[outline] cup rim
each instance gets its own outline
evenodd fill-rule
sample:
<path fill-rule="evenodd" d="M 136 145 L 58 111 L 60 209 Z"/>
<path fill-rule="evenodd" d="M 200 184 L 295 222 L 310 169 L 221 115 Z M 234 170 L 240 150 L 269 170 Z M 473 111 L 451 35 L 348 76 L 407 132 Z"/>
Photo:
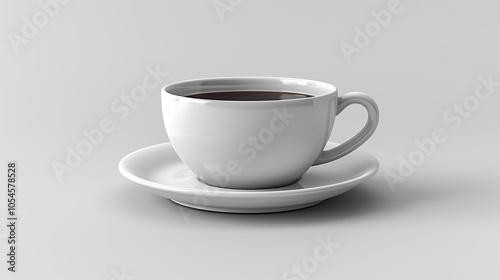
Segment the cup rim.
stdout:
<path fill-rule="evenodd" d="M 216 77 L 192 79 L 183 80 L 171 83 L 166 85 L 161 89 L 161 93 L 176 98 L 181 98 L 187 100 L 198 102 L 237 103 L 253 104 L 256 103 L 260 104 L 264 103 L 289 102 L 298 102 L 305 99 L 266 100 L 248 101 L 234 100 L 200 99 L 194 98 L 178 93 L 173 93 L 168 90 L 175 88 L 182 88 L 182 85 L 187 85 L 191 83 L 202 82 L 228 81 L 238 81 L 238 80 L 250 82 L 251 81 L 271 81 L 271 80 L 284 82 L 294 82 L 296 86 L 300 86 L 314 88 L 323 90 L 323 92 L 302 92 L 291 90 L 284 90 L 282 91 L 290 92 L 305 93 L 312 96 L 307 98 L 307 100 L 316 99 L 333 94 L 337 95 L 337 88 L 332 84 L 316 80 L 300 78 L 268 76 L 219 76 L 221 77 Z M 228 85 L 228 88 L 232 86 L 236 87 L 239 86 L 234 84 L 232 85 Z M 278 91 L 269 89 L 265 90 L 262 91 Z M 280 86 L 286 87 L 286 83 Z M 205 87 L 202 85 L 198 85 L 198 87 Z M 252 86 L 249 83 L 248 86 Z M 273 86 L 279 86 L 278 84 Z"/>

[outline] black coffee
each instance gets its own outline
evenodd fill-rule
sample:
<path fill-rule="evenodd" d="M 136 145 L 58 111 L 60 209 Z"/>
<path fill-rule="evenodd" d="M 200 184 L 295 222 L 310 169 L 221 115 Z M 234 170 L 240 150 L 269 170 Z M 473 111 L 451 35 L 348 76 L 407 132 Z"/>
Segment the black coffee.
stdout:
<path fill-rule="evenodd" d="M 258 101 L 279 100 L 298 99 L 312 97 L 314 96 L 306 94 L 298 93 L 284 92 L 262 91 L 234 91 L 232 92 L 219 92 L 199 93 L 186 96 L 188 97 L 202 99 L 216 100 L 239 101 Z"/>

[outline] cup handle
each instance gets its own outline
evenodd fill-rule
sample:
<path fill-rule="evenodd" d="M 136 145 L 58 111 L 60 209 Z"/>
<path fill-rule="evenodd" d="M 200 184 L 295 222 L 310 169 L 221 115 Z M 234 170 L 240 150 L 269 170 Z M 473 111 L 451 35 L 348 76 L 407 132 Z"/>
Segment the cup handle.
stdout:
<path fill-rule="evenodd" d="M 322 152 L 313 165 L 323 164 L 341 158 L 356 149 L 371 137 L 377 127 L 379 119 L 379 112 L 377 104 L 371 97 L 364 93 L 358 92 L 351 92 L 338 97 L 338 106 L 337 115 L 341 113 L 347 106 L 354 104 L 360 104 L 368 111 L 368 119 L 363 129 L 350 139 L 337 147 Z"/>

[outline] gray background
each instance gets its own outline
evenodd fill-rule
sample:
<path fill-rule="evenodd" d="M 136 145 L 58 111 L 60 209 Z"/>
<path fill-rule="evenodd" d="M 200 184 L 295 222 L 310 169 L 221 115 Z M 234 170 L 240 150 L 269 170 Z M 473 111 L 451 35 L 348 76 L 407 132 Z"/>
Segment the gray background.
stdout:
<path fill-rule="evenodd" d="M 9 40 L 10 31 L 20 35 L 24 17 L 29 19 L 43 9 L 34 1 L 1 1 L 0 8 L 0 84 L 1 164 L 13 159 L 19 163 L 19 191 L 18 274 L 6 272 L 6 227 L 0 227 L 0 279 L 200 279 L 282 279 L 284 272 L 312 256 L 320 238 L 329 238 L 341 245 L 308 276 L 313 279 L 500 279 L 500 266 L 499 144 L 500 87 L 455 130 L 443 118 L 443 113 L 473 94 L 479 77 L 492 75 L 494 81 L 500 81 L 499 1 L 400 1 L 402 9 L 349 63 L 339 47 L 342 42 L 353 44 L 356 26 L 361 28 L 374 19 L 369 11 L 385 9 L 390 1 L 232 1 L 232 9 L 219 18 L 212 1 L 73 1 L 66 4 L 16 52 Z M 121 176 L 117 169 L 118 161 L 130 151 L 169 140 L 162 125 L 159 85 L 122 120 L 111 109 L 114 100 L 131 91 L 149 73 L 144 69 L 157 67 L 169 74 L 160 85 L 184 79 L 216 76 L 263 75 L 309 78 L 332 83 L 342 92 L 363 91 L 376 98 L 382 113 L 377 133 L 362 148 L 379 158 L 381 169 L 375 177 L 347 193 L 305 210 L 269 215 L 239 215 L 192 211 L 187 219 L 180 206 L 146 192 Z M 70 173 L 64 174 L 62 182 L 57 179 L 51 164 L 64 161 L 67 145 L 74 148 L 83 138 L 82 129 L 95 129 L 103 118 L 111 118 L 116 128 Z M 416 148 L 415 139 L 429 138 L 434 128 L 442 128 L 449 137 L 407 178 L 391 188 L 383 174 L 398 172 L 399 156 L 407 157 Z M 360 107 L 351 107 L 337 119 L 332 140 L 343 141 L 360 129 L 367 116 Z M 0 196 L 0 218 L 6 219 L 6 191 L 3 187 Z M 0 178 L 6 180 L 4 166 Z"/>

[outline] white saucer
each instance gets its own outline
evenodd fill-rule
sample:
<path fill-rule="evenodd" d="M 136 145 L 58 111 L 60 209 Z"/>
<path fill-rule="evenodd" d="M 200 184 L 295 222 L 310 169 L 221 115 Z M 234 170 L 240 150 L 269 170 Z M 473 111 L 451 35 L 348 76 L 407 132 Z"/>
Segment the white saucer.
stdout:
<path fill-rule="evenodd" d="M 141 185 L 156 194 L 188 207 L 211 211 L 237 213 L 261 213 L 287 211 L 308 207 L 345 192 L 373 176 L 379 168 L 379 164 L 375 157 L 366 152 L 357 150 L 342 158 L 332 162 L 311 167 L 300 179 L 297 183 L 288 186 L 270 189 L 246 190 L 238 190 L 213 187 L 200 182 L 197 178 L 182 162 L 173 149 L 170 143 L 165 143 L 138 150 L 124 157 L 119 164 L 120 173 L 130 180 Z M 337 143 L 329 142 L 326 148 L 337 147 Z"/>

